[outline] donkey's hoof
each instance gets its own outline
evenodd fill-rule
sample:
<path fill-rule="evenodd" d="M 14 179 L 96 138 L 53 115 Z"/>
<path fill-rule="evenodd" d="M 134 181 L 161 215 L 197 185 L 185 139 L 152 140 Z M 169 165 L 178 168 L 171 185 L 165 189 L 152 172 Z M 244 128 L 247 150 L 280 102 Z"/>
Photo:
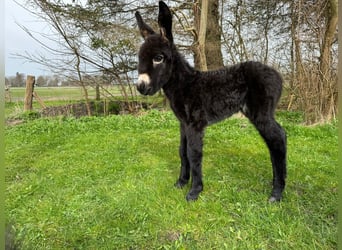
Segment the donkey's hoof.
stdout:
<path fill-rule="evenodd" d="M 196 201 L 198 199 L 199 193 L 195 194 L 194 194 L 190 192 L 186 195 L 186 199 L 188 202 L 192 201 Z"/>
<path fill-rule="evenodd" d="M 186 197 L 186 200 L 189 201 L 194 201 L 198 199 L 199 195 L 203 189 L 202 186 L 201 188 L 195 189 L 190 190 Z"/>
<path fill-rule="evenodd" d="M 270 195 L 269 202 L 272 203 L 281 201 L 282 197 L 283 188 L 281 189 L 276 189 L 272 190 L 271 197 Z"/>
<path fill-rule="evenodd" d="M 270 203 L 279 202 L 281 201 L 281 196 L 274 196 L 272 195 L 269 199 L 269 201 Z"/>
<path fill-rule="evenodd" d="M 177 182 L 173 185 L 177 188 L 181 188 L 180 189 L 184 187 L 188 182 L 187 181 L 177 180 Z"/>

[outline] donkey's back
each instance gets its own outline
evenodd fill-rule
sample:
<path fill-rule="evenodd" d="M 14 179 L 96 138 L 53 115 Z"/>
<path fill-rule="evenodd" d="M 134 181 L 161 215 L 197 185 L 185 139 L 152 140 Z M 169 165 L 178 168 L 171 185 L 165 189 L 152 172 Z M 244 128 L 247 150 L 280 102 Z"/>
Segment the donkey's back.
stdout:
<path fill-rule="evenodd" d="M 201 72 L 199 77 L 194 80 L 194 85 L 199 85 L 199 93 L 194 93 L 197 97 L 201 96 L 202 106 L 204 108 L 209 124 L 226 118 L 239 111 L 243 112 L 247 116 L 257 112 L 256 107 L 267 106 L 266 110 L 263 108 L 272 117 L 274 112 L 282 91 L 282 79 L 279 73 L 272 68 L 259 62 L 249 61 L 223 68 L 219 70 L 206 72 Z"/>

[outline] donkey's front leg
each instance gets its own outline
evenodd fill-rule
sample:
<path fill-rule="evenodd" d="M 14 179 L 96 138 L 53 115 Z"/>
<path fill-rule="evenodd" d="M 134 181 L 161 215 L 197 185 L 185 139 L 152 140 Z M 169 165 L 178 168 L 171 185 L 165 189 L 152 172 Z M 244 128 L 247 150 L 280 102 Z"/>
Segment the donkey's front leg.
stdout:
<path fill-rule="evenodd" d="M 176 187 L 181 188 L 188 183 L 190 176 L 190 166 L 187 154 L 187 140 L 186 136 L 185 125 L 181 123 L 180 126 L 180 142 L 179 153 L 181 160 L 181 165 L 180 174 L 178 179 L 175 184 Z"/>
<path fill-rule="evenodd" d="M 192 185 L 190 190 L 186 197 L 187 201 L 196 200 L 203 189 L 202 174 L 202 154 L 203 142 L 204 130 L 199 130 L 191 127 L 187 129 L 186 133 L 187 135 L 187 155 L 189 160 L 192 178 Z"/>

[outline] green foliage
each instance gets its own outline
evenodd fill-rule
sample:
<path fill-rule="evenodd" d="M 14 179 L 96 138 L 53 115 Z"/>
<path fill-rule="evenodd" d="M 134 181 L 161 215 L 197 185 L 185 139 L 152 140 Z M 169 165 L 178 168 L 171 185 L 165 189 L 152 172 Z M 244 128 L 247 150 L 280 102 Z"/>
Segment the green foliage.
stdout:
<path fill-rule="evenodd" d="M 95 49 L 97 49 L 107 47 L 107 46 L 104 40 L 100 38 L 94 37 L 92 37 L 91 40 L 91 47 Z"/>
<path fill-rule="evenodd" d="M 12 118 L 25 121 L 29 121 L 40 118 L 41 116 L 41 114 L 39 112 L 35 111 L 26 111 L 22 112 L 18 114 L 13 117 Z"/>
<path fill-rule="evenodd" d="M 279 113 L 278 117 L 288 134 L 288 184 L 282 203 L 270 204 L 266 201 L 270 192 L 271 168 L 267 149 L 252 125 L 245 119 L 233 118 L 209 127 L 206 132 L 204 152 L 204 191 L 197 202 L 187 203 L 185 197 L 189 187 L 179 190 L 173 187 L 179 171 L 178 145 L 179 135 L 178 123 L 172 113 L 152 111 L 140 116 L 120 116 L 72 118 L 36 119 L 23 124 L 6 128 L 6 219 L 13 224 L 14 234 L 24 249 L 336 249 L 337 233 L 337 128 L 335 124 L 307 127 L 298 124 L 300 118 L 298 114 Z"/>

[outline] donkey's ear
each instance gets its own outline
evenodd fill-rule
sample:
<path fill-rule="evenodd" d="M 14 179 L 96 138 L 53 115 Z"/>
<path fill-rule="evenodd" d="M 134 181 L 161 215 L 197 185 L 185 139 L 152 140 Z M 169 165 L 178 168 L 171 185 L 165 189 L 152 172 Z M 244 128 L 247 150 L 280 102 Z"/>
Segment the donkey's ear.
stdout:
<path fill-rule="evenodd" d="M 159 1 L 159 8 L 158 23 L 162 32 L 161 33 L 171 42 L 173 42 L 172 29 L 172 16 L 171 12 L 169 8 L 163 1 Z"/>
<path fill-rule="evenodd" d="M 138 25 L 140 32 L 143 38 L 145 39 L 150 35 L 155 34 L 154 30 L 144 22 L 139 12 L 137 11 L 135 14 L 135 15 Z"/>

